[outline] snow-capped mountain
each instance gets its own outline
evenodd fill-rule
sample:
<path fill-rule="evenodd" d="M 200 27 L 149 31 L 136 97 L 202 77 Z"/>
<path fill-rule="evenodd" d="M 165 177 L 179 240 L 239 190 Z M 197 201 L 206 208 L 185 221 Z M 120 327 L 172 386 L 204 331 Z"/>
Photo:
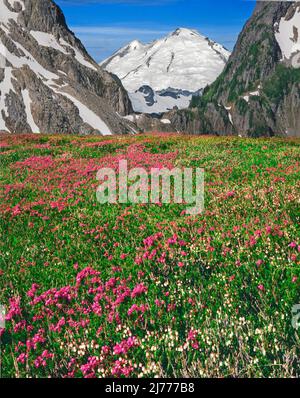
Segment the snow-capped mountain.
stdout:
<path fill-rule="evenodd" d="M 125 115 L 132 112 L 130 100 L 119 79 L 105 71 L 90 57 L 81 43 L 68 28 L 61 10 L 52 0 L 0 0 L 0 131 L 15 133 L 79 133 L 84 134 L 99 133 L 104 135 L 116 133 L 125 133 L 130 130 L 127 122 L 119 115 Z"/>
<path fill-rule="evenodd" d="M 134 41 L 119 50 L 100 64 L 103 68 L 119 77 L 129 94 L 134 110 L 138 112 L 153 113 L 164 112 L 176 106 L 181 109 L 188 106 L 194 93 L 200 93 L 203 88 L 214 81 L 222 72 L 230 54 L 224 47 L 193 30 L 180 28 L 163 38 L 146 45 L 138 41 Z"/>

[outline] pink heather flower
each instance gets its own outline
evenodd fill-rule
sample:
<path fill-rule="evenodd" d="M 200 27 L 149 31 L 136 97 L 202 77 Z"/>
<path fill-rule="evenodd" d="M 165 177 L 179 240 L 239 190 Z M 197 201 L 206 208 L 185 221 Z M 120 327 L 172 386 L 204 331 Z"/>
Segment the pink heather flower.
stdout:
<path fill-rule="evenodd" d="M 110 348 L 107 346 L 103 346 L 101 350 L 103 354 L 108 354 L 110 352 Z"/>
<path fill-rule="evenodd" d="M 137 342 L 136 337 L 132 336 L 133 337 L 130 337 L 126 340 L 124 340 L 120 343 L 114 346 L 113 351 L 114 355 L 118 355 L 125 354 L 133 347 L 137 345 Z"/>
<path fill-rule="evenodd" d="M 31 349 L 32 348 L 36 349 L 39 343 L 43 344 L 46 340 L 43 335 L 44 331 L 44 330 L 40 329 L 39 332 L 34 335 L 32 339 L 28 339 L 26 342 L 27 349 Z"/>
<path fill-rule="evenodd" d="M 126 361 L 124 360 L 117 360 L 115 362 L 111 372 L 112 372 L 112 375 L 115 376 L 119 377 L 123 375 L 126 377 L 129 377 L 133 370 L 133 367 L 131 366 L 126 366 Z"/>
<path fill-rule="evenodd" d="M 199 349 L 199 346 L 198 341 L 197 343 L 196 341 L 192 343 L 192 348 L 196 349 L 195 350 Z"/>
<path fill-rule="evenodd" d="M 259 290 L 261 291 L 265 291 L 264 285 L 263 284 L 259 284 L 258 287 Z"/>
<path fill-rule="evenodd" d="M 94 302 L 92 305 L 92 309 L 95 314 L 99 316 L 103 315 L 102 314 L 102 309 L 101 305 L 97 302 Z"/>
<path fill-rule="evenodd" d="M 15 352 L 19 352 L 19 349 L 24 346 L 24 343 L 20 342 L 22 341 L 19 341 L 16 346 L 15 348 Z"/>
<path fill-rule="evenodd" d="M 169 238 L 167 242 L 169 245 L 173 245 L 177 243 L 178 237 L 175 233 L 172 238 Z"/>
<path fill-rule="evenodd" d="M 295 275 L 292 279 L 292 283 L 296 283 L 298 279 Z"/>
<path fill-rule="evenodd" d="M 50 326 L 50 330 L 57 332 L 60 332 L 62 328 L 66 323 L 65 319 L 63 316 L 57 323 L 56 325 L 52 324 Z"/>
<path fill-rule="evenodd" d="M 48 350 L 44 350 L 41 356 L 42 356 L 42 358 L 48 359 L 52 359 L 54 356 L 55 355 L 51 353 L 50 354 Z"/>
<path fill-rule="evenodd" d="M 296 242 L 291 242 L 289 245 L 290 248 L 296 248 L 297 246 Z"/>
<path fill-rule="evenodd" d="M 26 360 L 28 357 L 28 355 L 24 353 L 21 353 L 17 358 L 17 362 L 24 364 Z"/>
<path fill-rule="evenodd" d="M 133 304 L 130 309 L 129 309 L 127 313 L 128 315 L 129 316 L 136 311 L 138 311 L 139 307 L 135 304 Z"/>
<path fill-rule="evenodd" d="M 21 311 L 20 304 L 21 300 L 20 297 L 14 297 L 9 300 L 10 304 L 9 310 L 6 316 L 6 320 L 8 321 L 10 320 L 16 316 L 20 316 L 21 315 Z"/>
<path fill-rule="evenodd" d="M 129 309 L 127 313 L 128 315 L 129 316 L 133 314 L 135 312 L 139 312 L 143 314 L 144 313 L 148 310 L 148 305 L 145 305 L 143 304 L 139 306 L 135 304 L 133 304 L 130 309 Z"/>
<path fill-rule="evenodd" d="M 198 334 L 198 332 L 194 330 L 190 330 L 188 334 L 188 340 L 192 340 L 191 341 L 195 340 Z"/>
<path fill-rule="evenodd" d="M 108 316 L 108 322 L 111 323 L 114 321 L 115 316 L 114 312 L 110 312 Z"/>
<path fill-rule="evenodd" d="M 183 262 L 179 262 L 178 265 L 178 267 L 183 268 L 184 267 L 184 263 Z"/>
<path fill-rule="evenodd" d="M 256 264 L 259 268 L 263 263 L 263 259 L 262 261 L 261 259 L 257 261 Z"/>
<path fill-rule="evenodd" d="M 90 267 L 88 267 L 80 271 L 76 277 L 76 286 L 79 287 L 79 286 L 83 280 L 87 278 L 89 276 L 98 276 L 101 274 L 97 271 L 96 271 Z"/>
<path fill-rule="evenodd" d="M 230 191 L 229 192 L 228 191 L 226 195 L 227 197 L 231 197 L 235 196 L 235 191 Z"/>
<path fill-rule="evenodd" d="M 31 298 L 33 298 L 34 297 L 36 292 L 39 287 L 39 285 L 37 284 L 32 284 L 32 285 L 31 289 L 27 292 L 27 296 Z"/>
<path fill-rule="evenodd" d="M 254 236 L 250 236 L 250 238 L 249 243 L 251 247 L 255 245 L 257 242 L 257 241 Z"/>
<path fill-rule="evenodd" d="M 110 290 L 111 288 L 115 287 L 116 283 L 117 283 L 117 279 L 113 277 L 114 278 L 110 278 L 105 284 L 105 286 L 106 290 Z"/>
<path fill-rule="evenodd" d="M 155 305 L 158 307 L 160 307 L 164 305 L 166 303 L 162 300 L 161 302 L 159 299 L 155 299 Z"/>
<path fill-rule="evenodd" d="M 80 366 L 82 367 L 80 368 L 85 378 L 95 377 L 95 369 L 99 366 L 101 362 L 98 357 L 93 356 L 95 357 L 90 357 L 88 358 L 88 362 L 84 365 Z"/>
<path fill-rule="evenodd" d="M 45 359 L 41 356 L 37 357 L 34 361 L 34 365 L 36 368 L 45 367 L 46 365 L 47 364 Z"/>
<path fill-rule="evenodd" d="M 142 283 L 141 283 L 137 285 L 133 290 L 131 294 L 131 298 L 136 298 L 134 297 L 139 296 L 148 291 L 148 288 Z"/>
<path fill-rule="evenodd" d="M 21 208 L 19 204 L 15 206 L 12 210 L 12 214 L 13 216 L 17 216 L 17 215 L 21 214 Z"/>
<path fill-rule="evenodd" d="M 15 333 L 19 332 L 20 330 L 24 330 L 26 327 L 26 322 L 25 320 L 21 320 L 23 321 L 18 322 L 14 327 L 13 329 Z"/>
<path fill-rule="evenodd" d="M 272 231 L 272 227 L 271 226 L 267 226 L 266 229 L 266 231 L 269 235 Z"/>

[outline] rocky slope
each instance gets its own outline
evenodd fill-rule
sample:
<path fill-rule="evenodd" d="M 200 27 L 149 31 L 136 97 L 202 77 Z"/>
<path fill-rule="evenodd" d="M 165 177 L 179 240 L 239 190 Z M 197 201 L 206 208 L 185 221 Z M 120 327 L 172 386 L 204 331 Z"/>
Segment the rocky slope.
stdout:
<path fill-rule="evenodd" d="M 0 131 L 15 133 L 57 133 L 102 134 L 125 133 L 131 130 L 130 123 L 121 117 L 133 111 L 127 94 L 118 78 L 109 74 L 94 62 L 81 43 L 68 28 L 64 17 L 59 7 L 52 0 L 0 0 Z"/>
<path fill-rule="evenodd" d="M 188 107 L 193 94 L 199 94 L 204 87 L 214 81 L 223 70 L 230 54 L 225 48 L 203 36 L 194 30 L 180 28 L 167 36 L 148 44 L 143 44 L 138 41 L 134 41 L 118 51 L 109 58 L 101 63 L 102 67 L 118 76 L 128 92 L 135 111 L 149 113 L 160 113 L 176 107 L 180 109 Z"/>
<path fill-rule="evenodd" d="M 178 112 L 172 112 L 163 117 L 170 119 L 174 128 L 193 133 L 204 133 L 235 134 L 253 136 L 271 135 L 294 136 L 300 136 L 300 6 L 300 2 L 258 2 L 252 16 L 245 26 L 224 71 L 214 83 L 205 89 L 202 97 L 193 99 L 189 110 Z"/>

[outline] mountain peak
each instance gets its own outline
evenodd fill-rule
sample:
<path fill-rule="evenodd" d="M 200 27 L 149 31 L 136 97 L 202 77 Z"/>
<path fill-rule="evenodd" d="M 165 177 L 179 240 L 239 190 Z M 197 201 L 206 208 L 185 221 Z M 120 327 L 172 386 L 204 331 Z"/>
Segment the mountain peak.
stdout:
<path fill-rule="evenodd" d="M 144 47 L 143 43 L 142 43 L 138 40 L 134 40 L 128 44 L 128 48 L 131 50 L 136 50 L 141 48 Z"/>
<path fill-rule="evenodd" d="M 132 101 L 134 110 L 140 112 L 142 108 L 146 113 L 159 113 L 177 106 L 180 108 L 188 106 L 191 95 L 214 81 L 223 70 L 230 54 L 223 46 L 211 41 L 194 30 L 186 28 L 179 28 L 165 37 L 144 45 L 137 41 L 132 42 L 115 53 L 101 64 L 106 70 L 118 76 L 129 94 Z M 147 87 L 151 89 L 152 93 L 148 90 L 147 94 L 139 89 Z M 146 106 L 138 106 L 141 102 L 145 101 L 146 97 Z"/>
<path fill-rule="evenodd" d="M 210 41 L 195 30 L 180 27 L 165 37 L 148 44 L 144 45 L 137 41 L 132 42 L 125 47 L 119 50 L 109 58 L 101 63 L 106 70 L 118 76 L 122 81 L 125 88 L 130 92 L 134 92 L 142 86 L 147 85 L 156 91 L 164 90 L 170 87 L 177 89 L 186 90 L 193 92 L 205 87 L 208 84 L 212 83 L 215 79 L 222 71 L 230 54 L 225 48 Z"/>
<path fill-rule="evenodd" d="M 195 30 L 187 28 L 180 27 L 175 30 L 175 31 L 170 34 L 170 36 L 200 36 L 199 32 L 198 32 Z"/>

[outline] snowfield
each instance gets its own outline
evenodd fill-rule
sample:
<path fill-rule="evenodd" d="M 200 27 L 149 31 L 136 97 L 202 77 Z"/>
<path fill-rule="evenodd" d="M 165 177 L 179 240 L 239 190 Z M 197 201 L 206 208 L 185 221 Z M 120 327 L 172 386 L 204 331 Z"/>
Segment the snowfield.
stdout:
<path fill-rule="evenodd" d="M 172 97 L 168 96 L 162 96 L 157 93 L 154 93 L 154 101 L 153 105 L 148 105 L 144 94 L 138 91 L 134 93 L 129 93 L 129 96 L 132 103 L 133 108 L 136 112 L 143 113 L 155 114 L 169 111 L 170 110 L 177 106 L 179 110 L 180 109 L 184 109 L 188 107 L 192 98 L 192 94 L 188 96 L 178 95 L 176 99 Z"/>
<path fill-rule="evenodd" d="M 300 7 L 298 6 L 295 11 L 295 13 L 292 18 L 288 19 L 285 17 L 280 20 L 279 24 L 277 23 L 274 27 L 276 31 L 275 36 L 281 50 L 283 58 L 282 60 L 290 60 L 293 67 L 300 67 L 300 59 L 299 55 L 300 49 L 300 39 L 299 35 L 300 23 Z"/>
<path fill-rule="evenodd" d="M 212 83 L 223 70 L 231 53 L 222 46 L 210 40 L 194 30 L 180 28 L 164 38 L 148 44 L 144 44 L 136 40 L 119 50 L 109 58 L 100 63 L 106 70 L 118 76 L 129 93 L 135 110 L 141 112 L 151 113 L 156 112 L 163 112 L 176 106 L 181 109 L 187 107 L 191 99 L 193 93 Z M 156 104 L 151 106 L 147 105 L 138 90 L 145 85 L 151 87 L 155 92 L 169 88 L 190 91 L 186 96 L 179 95 L 177 99 L 167 96 L 163 98 L 158 97 Z"/>
<path fill-rule="evenodd" d="M 101 63 L 108 71 L 117 75 L 122 81 L 124 86 L 129 92 L 133 92 L 143 85 L 149 85 L 153 90 L 157 91 L 165 89 L 169 87 L 186 90 L 193 92 L 200 89 L 213 82 L 222 71 L 230 54 L 225 48 L 211 41 L 197 32 L 197 31 L 181 28 L 170 34 L 167 37 L 145 45 L 137 41 L 131 43 L 117 52 L 111 57 Z"/>

